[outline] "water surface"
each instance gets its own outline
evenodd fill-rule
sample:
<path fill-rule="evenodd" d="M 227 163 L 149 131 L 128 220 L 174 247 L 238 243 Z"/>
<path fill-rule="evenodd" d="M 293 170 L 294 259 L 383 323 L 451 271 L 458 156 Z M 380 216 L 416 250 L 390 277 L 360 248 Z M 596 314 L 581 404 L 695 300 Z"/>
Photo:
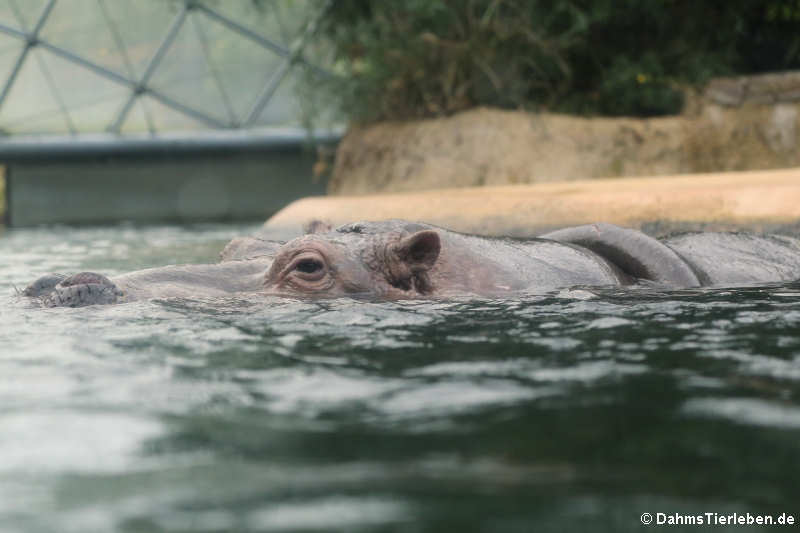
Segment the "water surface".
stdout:
<path fill-rule="evenodd" d="M 798 478 L 800 455 L 800 284 L 697 290 L 575 288 L 506 300 L 413 301 L 373 303 L 343 299 L 308 302 L 251 295 L 224 299 L 168 299 L 74 309 L 38 309 L 14 294 L 41 273 L 92 270 L 110 274 L 171 263 L 212 261 L 229 237 L 254 231 L 255 226 L 207 225 L 186 227 L 51 228 L 5 231 L 0 243 L 0 532 L 370 531 L 644 531 L 641 513 L 744 513 L 800 516 Z M 718 526 L 716 531 L 744 531 L 755 528 Z M 698 531 L 696 525 L 669 531 Z"/>

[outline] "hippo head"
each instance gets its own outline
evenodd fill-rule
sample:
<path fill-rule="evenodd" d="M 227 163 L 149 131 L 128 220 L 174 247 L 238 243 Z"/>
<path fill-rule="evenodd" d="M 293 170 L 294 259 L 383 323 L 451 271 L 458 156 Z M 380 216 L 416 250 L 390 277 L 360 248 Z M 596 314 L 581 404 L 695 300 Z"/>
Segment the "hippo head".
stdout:
<path fill-rule="evenodd" d="M 267 292 L 286 295 L 311 296 L 363 296 L 389 298 L 414 298 L 431 294 L 434 289 L 430 274 L 439 257 L 442 244 L 438 231 L 413 224 L 402 227 L 390 227 L 388 231 L 375 232 L 365 231 L 363 226 L 349 225 L 321 234 L 306 235 L 288 242 L 277 251 L 274 261 L 265 276 L 264 285 Z"/>

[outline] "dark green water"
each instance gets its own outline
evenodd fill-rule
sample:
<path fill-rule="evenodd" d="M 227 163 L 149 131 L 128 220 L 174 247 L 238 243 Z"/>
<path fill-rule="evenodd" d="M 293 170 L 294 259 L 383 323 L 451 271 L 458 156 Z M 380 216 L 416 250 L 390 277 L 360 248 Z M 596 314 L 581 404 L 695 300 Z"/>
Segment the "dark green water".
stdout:
<path fill-rule="evenodd" d="M 510 300 L 374 303 L 345 300 L 306 302 L 260 297 L 156 301 L 77 309 L 36 309 L 13 293 L 40 274 L 91 269 L 111 274 L 166 263 L 210 261 L 230 236 L 252 232 L 252 227 L 202 226 L 186 228 L 45 229 L 5 232 L 0 243 L 0 532 L 368 531 L 700 531 L 703 526 L 642 526 L 641 513 L 789 515 L 800 520 L 800 284 L 687 291 L 579 288 Z M 791 530 L 797 527 L 718 526 L 714 531 Z"/>

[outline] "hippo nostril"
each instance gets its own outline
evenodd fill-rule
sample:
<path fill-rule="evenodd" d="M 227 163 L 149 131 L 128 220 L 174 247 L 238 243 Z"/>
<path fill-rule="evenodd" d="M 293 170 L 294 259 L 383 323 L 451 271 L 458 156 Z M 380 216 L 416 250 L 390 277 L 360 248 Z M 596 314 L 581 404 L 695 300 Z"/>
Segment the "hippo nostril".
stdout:
<path fill-rule="evenodd" d="M 115 286 L 106 276 L 91 272 L 80 272 L 82 273 L 75 274 L 61 281 L 60 285 L 65 287 L 69 286 L 91 284 L 98 284 L 108 286 Z"/>

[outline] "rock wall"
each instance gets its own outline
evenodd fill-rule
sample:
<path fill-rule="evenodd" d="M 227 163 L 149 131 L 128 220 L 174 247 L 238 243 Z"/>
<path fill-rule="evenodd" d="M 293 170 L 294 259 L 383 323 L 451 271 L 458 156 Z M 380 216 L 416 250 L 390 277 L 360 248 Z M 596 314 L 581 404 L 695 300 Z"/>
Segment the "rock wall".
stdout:
<path fill-rule="evenodd" d="M 800 72 L 713 80 L 702 94 L 690 97 L 683 115 L 646 119 L 630 118 L 584 117 L 479 108 L 445 118 L 385 123 L 352 127 L 339 145 L 329 187 L 331 194 L 356 194 L 409 191 L 452 187 L 521 184 L 594 178 L 780 168 L 800 165 L 798 130 L 800 126 Z"/>
<path fill-rule="evenodd" d="M 263 229 L 266 238 L 285 240 L 302 234 L 304 226 L 315 219 L 335 226 L 360 220 L 383 220 L 397 218 L 426 222 L 466 233 L 527 238 L 558 228 L 602 221 L 638 229 L 657 236 L 682 231 L 724 231 L 775 232 L 800 236 L 800 168 L 789 169 L 635 178 L 595 179 L 525 185 L 467 187 L 387 194 L 309 197 L 293 202 L 268 220 Z"/>

